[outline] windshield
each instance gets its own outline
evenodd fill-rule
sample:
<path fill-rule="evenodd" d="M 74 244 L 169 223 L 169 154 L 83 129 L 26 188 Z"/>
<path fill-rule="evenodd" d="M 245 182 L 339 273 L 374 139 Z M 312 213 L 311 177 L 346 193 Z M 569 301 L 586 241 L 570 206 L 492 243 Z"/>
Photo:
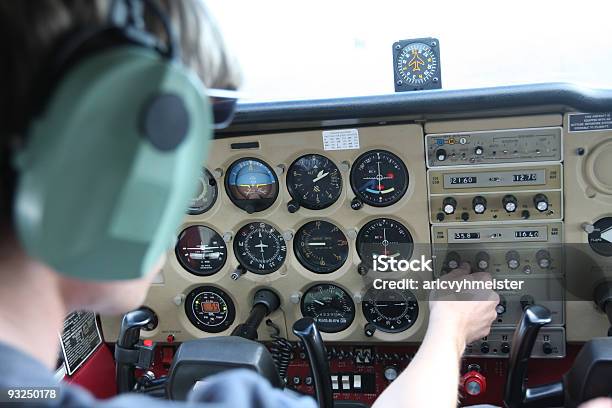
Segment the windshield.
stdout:
<path fill-rule="evenodd" d="M 208 5 L 217 18 L 228 43 L 242 67 L 244 79 L 242 90 L 253 101 L 342 97 L 394 93 L 392 43 L 398 40 L 433 36 L 440 41 L 442 78 L 442 89 L 459 89 L 534 83 L 566 81 L 594 87 L 612 87 L 612 24 L 609 19 L 612 4 L 599 0 L 583 0 L 579 2 L 523 0 L 507 2 L 486 0 L 462 1 L 402 1 L 318 0 L 303 1 L 285 0 L 250 1 L 244 0 L 209 0 Z"/>

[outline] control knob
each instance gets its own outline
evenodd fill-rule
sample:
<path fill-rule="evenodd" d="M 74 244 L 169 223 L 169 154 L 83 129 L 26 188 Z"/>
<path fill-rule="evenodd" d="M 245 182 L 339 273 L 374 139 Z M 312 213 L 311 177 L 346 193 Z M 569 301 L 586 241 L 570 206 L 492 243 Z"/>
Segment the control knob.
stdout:
<path fill-rule="evenodd" d="M 502 201 L 502 205 L 506 212 L 511 213 L 515 212 L 518 206 L 518 203 L 516 197 L 512 195 L 507 195 L 503 197 Z"/>
<path fill-rule="evenodd" d="M 547 196 L 543 194 L 539 194 L 535 195 L 533 200 L 535 208 L 540 212 L 544 212 L 548 210 L 549 206 L 549 202 Z"/>
<path fill-rule="evenodd" d="M 478 214 L 483 214 L 486 210 L 487 206 L 487 202 L 485 198 L 481 196 L 475 196 L 472 202 L 472 207 L 475 213 Z"/>
<path fill-rule="evenodd" d="M 447 152 L 443 149 L 438 149 L 435 154 L 438 161 L 442 161 L 446 160 L 447 156 Z"/>
<path fill-rule="evenodd" d="M 471 396 L 478 396 L 486 391 L 486 378 L 481 374 L 477 371 L 473 370 L 468 372 L 462 376 L 462 387 L 465 393 Z"/>
<path fill-rule="evenodd" d="M 506 261 L 509 268 L 514 270 L 518 268 L 520 264 L 520 256 L 518 252 L 514 250 L 513 250 L 506 252 Z"/>
<path fill-rule="evenodd" d="M 487 252 L 481 251 L 476 254 L 476 265 L 479 270 L 482 271 L 486 270 L 488 268 L 490 260 L 489 254 Z"/>
<path fill-rule="evenodd" d="M 446 265 L 449 270 L 453 270 L 458 268 L 460 265 L 461 260 L 460 256 L 457 252 L 453 251 L 449 253 L 448 254 L 446 258 Z"/>
<path fill-rule="evenodd" d="M 474 150 L 475 155 L 480 156 L 484 153 L 484 148 L 481 146 L 476 146 Z"/>
<path fill-rule="evenodd" d="M 548 269 L 551 265 L 551 258 L 550 253 L 546 250 L 539 250 L 536 254 L 536 259 L 538 264 L 540 268 L 544 269 Z"/>
<path fill-rule="evenodd" d="M 510 347 L 509 343 L 505 342 L 503 343 L 502 343 L 500 347 L 500 351 L 505 354 L 508 354 L 510 351 Z"/>
<path fill-rule="evenodd" d="M 395 380 L 398 376 L 398 371 L 395 367 L 391 366 L 390 367 L 386 367 L 384 370 L 384 376 L 387 381 L 391 382 Z"/>
<path fill-rule="evenodd" d="M 443 200 L 443 210 L 445 214 L 449 215 L 454 213 L 456 208 L 457 208 L 457 202 L 454 198 L 450 197 L 448 197 Z"/>
<path fill-rule="evenodd" d="M 544 342 L 542 346 L 542 350 L 544 354 L 548 355 L 552 353 L 554 351 L 550 342 Z"/>

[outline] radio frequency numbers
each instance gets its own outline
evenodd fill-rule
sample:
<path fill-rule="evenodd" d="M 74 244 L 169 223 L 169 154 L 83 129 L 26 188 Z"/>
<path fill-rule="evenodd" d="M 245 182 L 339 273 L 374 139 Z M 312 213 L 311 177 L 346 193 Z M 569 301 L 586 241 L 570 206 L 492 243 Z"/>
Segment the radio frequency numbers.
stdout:
<path fill-rule="evenodd" d="M 519 230 L 514 233 L 515 238 L 535 238 L 539 237 L 539 231 L 531 231 Z"/>

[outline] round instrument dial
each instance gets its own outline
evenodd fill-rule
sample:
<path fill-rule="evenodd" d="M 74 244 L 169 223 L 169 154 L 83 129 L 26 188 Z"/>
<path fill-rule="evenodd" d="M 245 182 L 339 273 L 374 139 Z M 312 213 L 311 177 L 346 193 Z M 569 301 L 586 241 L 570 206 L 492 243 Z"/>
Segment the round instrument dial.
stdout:
<path fill-rule="evenodd" d="M 319 330 L 323 332 L 332 333 L 339 332 L 349 327 L 353 321 L 355 316 L 355 306 L 353 300 L 345 290 L 333 284 L 319 284 L 312 287 L 304 294 L 301 304 L 301 311 L 303 316 L 313 318 Z"/>
<path fill-rule="evenodd" d="M 287 250 L 285 241 L 281 234 L 272 226 L 263 222 L 253 222 L 242 227 L 238 232 L 234 241 L 234 251 L 241 265 L 250 271 L 259 274 L 266 274 L 271 273 L 277 270 L 282 266 L 287 254 Z"/>
<path fill-rule="evenodd" d="M 259 159 L 251 158 L 244 158 L 236 161 L 229 167 L 225 179 L 225 184 L 227 193 L 234 204 L 240 208 L 250 213 L 262 211 L 270 207 L 274 202 L 278 196 L 279 188 L 278 179 L 273 169 L 267 164 Z"/>
<path fill-rule="evenodd" d="M 389 218 L 379 218 L 369 222 L 360 229 L 357 238 L 357 251 L 362 261 L 369 263 L 376 257 L 382 255 L 395 258 L 399 260 L 408 260 L 411 258 L 414 246 L 412 237 L 408 229 L 404 225 L 397 221 Z"/>
<path fill-rule="evenodd" d="M 378 329 L 384 332 L 393 333 L 401 332 L 411 327 L 417 319 L 419 309 L 417 300 L 412 292 L 408 290 L 377 290 L 372 287 L 365 294 L 362 305 L 362 310 L 367 321 L 373 324 Z"/>
<path fill-rule="evenodd" d="M 185 312 L 190 322 L 199 329 L 205 332 L 212 333 L 219 333 L 229 328 L 235 320 L 235 308 L 231 299 L 225 292 L 218 288 L 210 286 L 202 286 L 194 289 L 186 296 L 185 305 Z"/>
<path fill-rule="evenodd" d="M 589 244 L 594 251 L 600 255 L 608 257 L 612 256 L 612 217 L 605 217 L 600 219 L 593 224 L 594 230 L 588 236 L 588 240 Z"/>
<path fill-rule="evenodd" d="M 399 157 L 392 153 L 384 150 L 373 150 L 365 153 L 357 158 L 351 170 L 351 186 L 356 196 L 364 203 L 377 207 L 383 207 L 391 205 L 400 200 L 407 190 L 409 179 L 407 168 Z"/>
<path fill-rule="evenodd" d="M 340 195 L 342 190 L 342 178 L 338 167 L 330 160 L 324 156 L 316 154 L 309 154 L 301 157 L 294 161 L 290 167 L 287 174 L 287 187 L 290 194 L 295 201 L 301 206 L 308 209 L 315 210 L 323 209 L 331 205 L 336 202 Z"/>
<path fill-rule="evenodd" d="M 294 241 L 294 248 L 298 261 L 306 268 L 313 272 L 322 274 L 334 272 L 341 267 L 347 259 L 349 250 L 347 238 L 341 230 L 335 225 L 329 222 L 317 220 L 309 222 L 304 225 L 297 231 Z"/>
<path fill-rule="evenodd" d="M 191 215 L 196 215 L 204 213 L 210 209 L 215 204 L 218 194 L 218 187 L 215 179 L 207 169 L 203 168 L 199 179 L 196 193 L 191 201 L 187 212 Z"/>
<path fill-rule="evenodd" d="M 438 68 L 438 62 L 435 53 L 428 44 L 417 42 L 409 44 L 403 48 L 397 58 L 396 67 L 398 75 L 405 83 L 416 86 L 424 85 L 433 80 Z"/>
<path fill-rule="evenodd" d="M 201 276 L 210 276 L 217 272 L 224 266 L 227 256 L 227 251 L 225 243 L 223 239 L 217 232 L 210 228 L 205 226 L 190 226 L 180 233 L 175 249 L 175 253 L 180 264 L 188 271 L 193 274 Z"/>

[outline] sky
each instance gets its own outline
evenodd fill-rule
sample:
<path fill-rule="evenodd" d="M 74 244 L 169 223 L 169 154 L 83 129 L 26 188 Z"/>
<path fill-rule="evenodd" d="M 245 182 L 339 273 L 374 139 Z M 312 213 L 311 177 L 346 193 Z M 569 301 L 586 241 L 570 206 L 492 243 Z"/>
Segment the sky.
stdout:
<path fill-rule="evenodd" d="M 219 23 L 228 45 L 240 63 L 244 79 L 242 92 L 253 101 L 305 99 L 385 94 L 394 92 L 393 81 L 392 45 L 396 40 L 434 36 L 440 40 L 442 79 L 443 89 L 459 89 L 560 81 L 601 88 L 612 88 L 612 2 L 605 0 L 529 0 L 502 1 L 490 0 L 437 1 L 353 0 L 206 0 L 207 5 Z"/>

